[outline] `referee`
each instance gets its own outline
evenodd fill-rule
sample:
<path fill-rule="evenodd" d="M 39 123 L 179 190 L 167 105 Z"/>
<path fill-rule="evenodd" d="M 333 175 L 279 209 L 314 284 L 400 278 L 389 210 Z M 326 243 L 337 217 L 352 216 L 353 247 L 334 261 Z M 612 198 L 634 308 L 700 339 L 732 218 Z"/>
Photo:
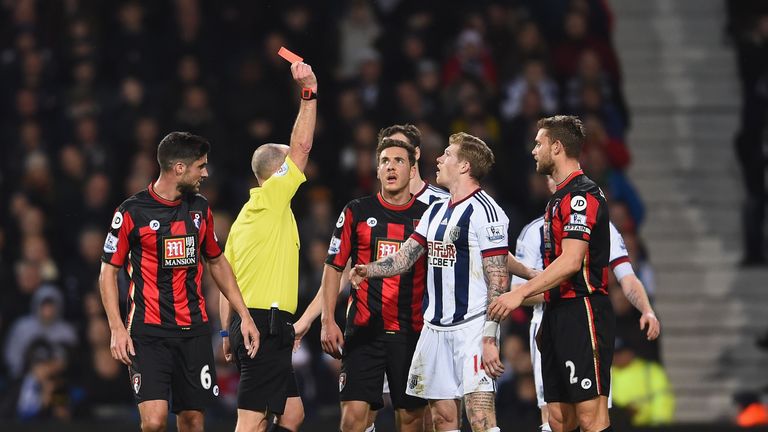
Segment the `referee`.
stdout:
<path fill-rule="evenodd" d="M 298 188 L 306 179 L 304 172 L 312 145 L 316 119 L 317 101 L 317 80 L 310 66 L 301 62 L 291 64 L 292 77 L 302 89 L 300 107 L 288 146 L 277 144 L 264 144 L 253 153 L 251 166 L 260 186 L 250 190 L 250 198 L 241 210 L 231 229 L 226 245 L 225 255 L 231 263 L 245 302 L 260 333 L 259 350 L 254 358 L 250 358 L 239 334 L 239 317 L 231 312 L 229 304 L 222 297 L 221 312 L 222 329 L 225 356 L 229 362 L 234 358 L 240 370 L 241 376 L 238 392 L 238 418 L 236 431 L 266 431 L 269 414 L 277 416 L 275 431 L 297 431 L 303 421 L 304 411 L 298 392 L 291 361 L 294 338 L 293 317 L 297 307 L 298 289 L 299 237 L 295 219 L 290 207 L 291 200 Z"/>

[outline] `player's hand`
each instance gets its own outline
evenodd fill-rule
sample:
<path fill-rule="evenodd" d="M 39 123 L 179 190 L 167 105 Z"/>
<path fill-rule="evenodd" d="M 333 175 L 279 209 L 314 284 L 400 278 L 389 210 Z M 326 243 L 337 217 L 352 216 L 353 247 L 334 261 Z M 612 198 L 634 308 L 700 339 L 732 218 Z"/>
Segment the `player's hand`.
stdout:
<path fill-rule="evenodd" d="M 297 83 L 297 84 L 303 88 L 309 88 L 316 92 L 317 90 L 317 80 L 315 75 L 310 65 L 302 62 L 296 62 L 291 65 L 291 70 L 293 78 Z"/>
<path fill-rule="evenodd" d="M 293 352 L 297 352 L 300 346 L 301 340 L 309 329 L 310 325 L 304 320 L 302 316 L 297 322 L 293 324 L 295 334 L 295 338 L 293 348 Z"/>
<path fill-rule="evenodd" d="M 334 322 L 323 323 L 321 331 L 321 343 L 323 351 L 335 358 L 339 360 L 342 356 L 342 350 L 344 343 L 343 335 L 338 325 Z"/>
<path fill-rule="evenodd" d="M 485 371 L 488 375 L 497 380 L 503 373 L 505 368 L 500 359 L 499 352 L 499 348 L 495 337 L 483 337 L 482 348 L 483 349 L 482 356 L 482 364 Z"/>
<path fill-rule="evenodd" d="M 260 334 L 250 315 L 246 315 L 242 320 L 241 325 L 241 331 L 243 338 L 243 342 L 247 351 L 247 353 L 250 358 L 254 358 L 258 350 L 260 342 Z"/>
<path fill-rule="evenodd" d="M 354 289 L 359 289 L 359 285 L 367 276 L 367 269 L 366 265 L 357 264 L 351 269 L 349 278 L 351 284 Z"/>
<path fill-rule="evenodd" d="M 661 325 L 655 314 L 651 311 L 652 312 L 647 312 L 642 315 L 639 321 L 641 330 L 645 330 L 647 326 L 647 338 L 649 341 L 654 340 L 660 335 Z"/>
<path fill-rule="evenodd" d="M 508 317 L 511 312 L 520 306 L 523 300 L 522 293 L 513 286 L 511 291 L 503 294 L 494 299 L 488 308 L 487 316 L 489 320 L 493 320 L 499 322 Z"/>
<path fill-rule="evenodd" d="M 231 352 L 230 341 L 228 336 L 224 336 L 226 337 L 222 337 L 222 346 L 223 350 L 224 358 L 227 363 L 231 363 L 233 361 L 233 357 Z"/>
<path fill-rule="evenodd" d="M 125 327 L 120 326 L 111 330 L 111 335 L 110 350 L 113 358 L 126 365 L 131 365 L 132 363 L 129 355 L 135 356 L 135 352 L 132 340 Z"/>

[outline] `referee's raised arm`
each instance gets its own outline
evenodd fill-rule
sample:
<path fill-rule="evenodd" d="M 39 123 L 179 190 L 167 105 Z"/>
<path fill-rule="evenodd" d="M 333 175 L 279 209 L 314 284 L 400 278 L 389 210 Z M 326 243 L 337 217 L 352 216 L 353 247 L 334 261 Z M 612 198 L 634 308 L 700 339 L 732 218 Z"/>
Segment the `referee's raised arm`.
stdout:
<path fill-rule="evenodd" d="M 291 70 L 293 78 L 301 87 L 301 101 L 299 111 L 291 135 L 288 155 L 298 168 L 303 172 L 306 166 L 313 142 L 315 128 L 317 108 L 317 82 L 316 77 L 310 65 L 302 62 L 296 62 L 291 65 Z"/>

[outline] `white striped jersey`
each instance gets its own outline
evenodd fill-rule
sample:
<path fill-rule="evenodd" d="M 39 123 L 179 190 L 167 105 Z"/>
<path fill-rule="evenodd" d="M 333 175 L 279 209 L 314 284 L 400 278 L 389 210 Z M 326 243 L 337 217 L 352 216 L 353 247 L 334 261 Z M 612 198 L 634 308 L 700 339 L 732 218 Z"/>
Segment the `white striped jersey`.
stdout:
<path fill-rule="evenodd" d="M 451 326 L 485 313 L 487 306 L 487 288 L 482 263 L 482 258 L 508 254 L 508 219 L 505 213 L 488 194 L 479 188 L 462 200 L 453 204 L 448 200 L 437 201 L 428 208 L 411 237 L 427 249 L 427 289 L 424 301 L 424 322 L 436 326 Z"/>
<path fill-rule="evenodd" d="M 529 267 L 539 270 L 543 269 L 543 230 L 544 220 L 543 216 L 534 220 L 523 228 L 517 240 L 515 256 L 520 262 Z M 619 282 L 625 275 L 634 274 L 622 236 L 613 224 L 609 221 L 610 241 L 610 253 L 609 262 L 616 278 Z M 534 305 L 532 323 L 540 323 L 542 319 L 544 304 Z M 526 281 L 516 276 L 512 276 L 511 284 L 520 284 Z"/>
<path fill-rule="evenodd" d="M 425 181 L 422 189 L 414 195 L 417 199 L 419 201 L 429 205 L 438 200 L 449 199 L 450 197 L 450 193 L 436 186 L 430 184 Z"/>

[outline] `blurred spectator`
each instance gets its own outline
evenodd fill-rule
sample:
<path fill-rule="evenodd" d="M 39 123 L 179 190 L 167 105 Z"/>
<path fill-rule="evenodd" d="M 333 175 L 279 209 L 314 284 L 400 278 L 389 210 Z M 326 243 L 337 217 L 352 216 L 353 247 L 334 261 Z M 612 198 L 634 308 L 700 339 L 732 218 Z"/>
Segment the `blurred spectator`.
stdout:
<path fill-rule="evenodd" d="M 559 43 L 555 45 L 552 53 L 554 70 L 558 78 L 563 81 L 577 73 L 579 62 L 582 52 L 588 49 L 596 53 L 600 59 L 601 63 L 613 82 L 621 83 L 621 77 L 618 59 L 610 44 L 605 40 L 589 34 L 587 18 L 582 12 L 574 10 L 566 15 L 563 23 L 565 38 Z"/>
<path fill-rule="evenodd" d="M 617 338 L 612 369 L 612 396 L 614 406 L 628 410 L 631 416 L 632 425 L 636 427 L 659 426 L 669 424 L 674 420 L 675 401 L 669 381 L 663 367 L 655 362 L 636 357 L 632 347 L 620 339 Z"/>
<path fill-rule="evenodd" d="M 728 2 L 732 16 L 729 28 L 737 49 L 738 70 L 742 86 L 742 103 L 740 127 L 735 138 L 735 148 L 742 171 L 746 193 L 746 198 L 743 208 L 743 255 L 741 264 L 745 266 L 766 265 L 766 259 L 764 247 L 765 237 L 764 227 L 766 198 L 765 177 L 766 155 L 763 143 L 768 120 L 768 8 L 764 2 L 739 2 L 732 0 Z"/>
<path fill-rule="evenodd" d="M 612 168 L 609 164 L 608 157 L 602 148 L 592 147 L 588 148 L 584 147 L 581 158 L 581 163 L 584 170 L 602 189 L 606 194 L 609 201 L 613 200 L 621 202 L 626 205 L 632 218 L 635 227 L 639 227 L 643 222 L 645 211 L 644 206 L 638 194 L 626 175 L 620 171 Z"/>
<path fill-rule="evenodd" d="M 497 84 L 497 73 L 496 66 L 487 49 L 483 41 L 482 35 L 477 30 L 466 29 L 457 37 L 455 54 L 450 57 L 443 66 L 443 81 L 444 85 L 449 86 L 462 76 L 466 75 L 482 81 L 492 88 Z"/>
<path fill-rule="evenodd" d="M 18 377 L 25 369 L 24 356 L 35 340 L 42 339 L 49 343 L 57 358 L 65 359 L 67 350 L 75 347 L 77 338 L 74 328 L 62 319 L 63 311 L 63 298 L 57 289 L 51 286 L 43 286 L 36 291 L 32 299 L 32 313 L 15 321 L 10 330 L 4 346 L 4 357 L 11 377 Z"/>
<path fill-rule="evenodd" d="M 340 37 L 340 53 L 339 76 L 343 79 L 350 78 L 357 73 L 358 65 L 363 61 L 364 57 L 373 47 L 375 40 L 379 37 L 381 30 L 376 21 L 369 3 L 362 0 L 352 1 L 346 14 L 341 20 L 339 25 Z"/>
<path fill-rule="evenodd" d="M 523 71 L 505 86 L 505 95 L 500 108 L 502 116 L 505 120 L 510 120 L 519 115 L 523 108 L 523 102 L 526 95 L 529 91 L 536 92 L 540 98 L 541 114 L 548 116 L 554 114 L 558 106 L 558 88 L 556 83 L 547 74 L 543 63 L 538 60 L 529 60 L 524 66 Z"/>

